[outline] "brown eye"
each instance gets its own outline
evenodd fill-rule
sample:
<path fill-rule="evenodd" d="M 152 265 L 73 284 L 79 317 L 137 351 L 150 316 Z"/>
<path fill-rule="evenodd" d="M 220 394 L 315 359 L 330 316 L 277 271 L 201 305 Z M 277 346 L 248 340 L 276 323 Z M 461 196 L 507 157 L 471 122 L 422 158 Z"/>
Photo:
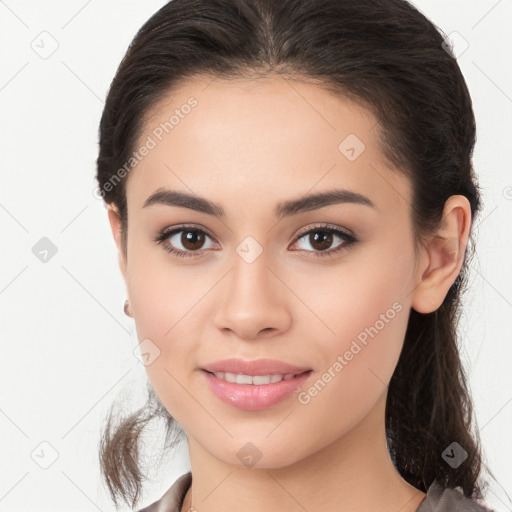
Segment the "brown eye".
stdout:
<path fill-rule="evenodd" d="M 181 233 L 180 241 L 184 248 L 192 251 L 196 250 L 201 249 L 205 239 L 205 233 L 195 230 L 182 230 Z"/>
<path fill-rule="evenodd" d="M 337 252 L 347 248 L 358 241 L 355 236 L 344 231 L 337 227 L 326 225 L 322 225 L 309 230 L 299 235 L 293 245 L 299 250 L 315 256 L 330 256 Z"/>
<path fill-rule="evenodd" d="M 309 234 L 309 241 L 311 245 L 314 249 L 322 251 L 323 250 L 329 249 L 333 241 L 333 234 L 331 233 L 321 231 L 317 231 Z"/>
<path fill-rule="evenodd" d="M 177 256 L 197 256 L 202 254 L 207 248 L 214 248 L 215 244 L 211 236 L 201 229 L 193 227 L 183 227 L 172 229 L 167 229 L 161 232 L 154 240 L 157 243 L 162 245 L 165 250 Z M 212 245 L 204 247 L 207 239 L 210 239 Z"/>

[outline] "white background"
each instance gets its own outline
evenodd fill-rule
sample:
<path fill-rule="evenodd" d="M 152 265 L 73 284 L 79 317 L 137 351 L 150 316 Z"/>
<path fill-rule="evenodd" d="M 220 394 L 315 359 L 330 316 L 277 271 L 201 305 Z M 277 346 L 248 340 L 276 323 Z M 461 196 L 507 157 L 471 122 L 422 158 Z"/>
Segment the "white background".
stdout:
<path fill-rule="evenodd" d="M 97 457 L 100 427 L 106 411 L 117 396 L 128 396 L 129 404 L 143 405 L 146 373 L 133 352 L 137 347 L 133 321 L 123 315 L 124 287 L 117 265 L 116 253 L 102 202 L 93 196 L 98 126 L 106 92 L 129 42 L 143 22 L 166 2 L 156 1 L 86 0 L 31 2 L 0 1 L 0 53 L 1 158 L 0 217 L 3 248 L 0 263 L 1 346 L 0 375 L 2 389 L 0 409 L 1 451 L 0 511 L 106 511 L 114 509 L 101 482 Z M 484 194 L 484 209 L 476 226 L 477 246 L 461 329 L 463 356 L 470 382 L 486 458 L 499 484 L 492 483 L 487 502 L 499 511 L 511 510 L 505 491 L 512 497 L 512 369 L 512 340 L 508 322 L 512 315 L 512 272 L 511 268 L 512 178 L 511 164 L 512 74 L 510 67 L 512 0 L 421 0 L 413 3 L 446 33 L 461 34 L 452 38 L 456 52 L 464 50 L 458 60 L 472 95 L 479 134 L 473 160 Z M 178 456 L 155 472 L 140 507 L 158 499 L 179 475 L 189 470 L 185 445 Z M 31 251 L 42 237 L 50 238 L 58 252 L 44 264 Z M 43 36 L 47 47 L 59 44 L 55 52 L 44 60 L 32 49 Z M 41 442 L 49 443 L 59 456 L 47 470 L 35 463 L 51 463 L 52 449 Z"/>

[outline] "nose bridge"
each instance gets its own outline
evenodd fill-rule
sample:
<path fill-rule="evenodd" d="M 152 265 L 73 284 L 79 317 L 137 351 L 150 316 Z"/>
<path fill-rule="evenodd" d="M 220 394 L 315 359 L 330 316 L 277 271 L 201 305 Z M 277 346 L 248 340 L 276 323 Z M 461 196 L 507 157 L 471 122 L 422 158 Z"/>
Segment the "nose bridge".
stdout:
<path fill-rule="evenodd" d="M 233 257 L 232 264 L 232 269 L 227 277 L 227 282 L 220 297 L 216 317 L 216 324 L 219 329 L 229 329 L 236 332 L 242 337 L 250 338 L 255 336 L 261 331 L 271 329 L 281 330 L 285 328 L 290 320 L 288 306 L 285 301 L 285 294 L 283 290 L 283 283 L 276 277 L 271 269 L 270 253 L 254 240 L 249 237 L 239 244 Z"/>
<path fill-rule="evenodd" d="M 282 295 L 276 288 L 278 283 L 269 268 L 271 264 L 268 251 L 256 246 L 250 241 L 241 243 L 237 248 L 236 253 L 233 259 L 233 269 L 230 281 L 230 289 L 229 298 L 236 300 L 240 309 L 251 309 L 252 311 L 270 309 L 274 300 Z"/>
<path fill-rule="evenodd" d="M 237 247 L 236 254 L 233 259 L 233 269 L 231 279 L 231 283 L 232 291 L 236 294 L 241 294 L 240 299 L 245 300 L 251 295 L 255 296 L 260 294 L 261 298 L 271 295 L 270 290 L 274 285 L 269 278 L 272 274 L 269 269 L 270 264 L 268 252 L 261 248 L 261 252 L 249 242 L 243 242 Z"/>

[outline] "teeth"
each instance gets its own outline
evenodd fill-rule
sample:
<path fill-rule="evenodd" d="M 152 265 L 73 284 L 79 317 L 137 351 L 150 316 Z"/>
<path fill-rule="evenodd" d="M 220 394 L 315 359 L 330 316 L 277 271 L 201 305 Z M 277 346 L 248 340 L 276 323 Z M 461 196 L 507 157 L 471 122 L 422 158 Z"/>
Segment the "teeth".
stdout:
<path fill-rule="evenodd" d="M 214 375 L 218 378 L 226 381 L 232 383 L 244 384 L 257 385 L 263 385 L 267 384 L 280 382 L 282 380 L 287 380 L 291 379 L 296 375 L 292 374 L 288 374 L 284 375 L 278 374 L 257 376 L 253 376 L 242 374 L 238 374 L 226 372 L 214 372 Z"/>

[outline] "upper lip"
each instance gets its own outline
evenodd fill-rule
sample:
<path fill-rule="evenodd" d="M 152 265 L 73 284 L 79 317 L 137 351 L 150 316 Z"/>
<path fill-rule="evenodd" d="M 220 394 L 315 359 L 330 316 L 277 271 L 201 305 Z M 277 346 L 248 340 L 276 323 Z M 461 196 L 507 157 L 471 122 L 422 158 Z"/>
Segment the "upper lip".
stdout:
<path fill-rule="evenodd" d="M 298 374 L 312 369 L 311 368 L 295 366 L 282 361 L 271 359 L 260 359 L 249 361 L 237 358 L 231 358 L 217 361 L 202 367 L 202 369 L 211 372 L 219 372 L 238 373 L 256 376 L 278 374 L 284 375 L 291 374 Z"/>

